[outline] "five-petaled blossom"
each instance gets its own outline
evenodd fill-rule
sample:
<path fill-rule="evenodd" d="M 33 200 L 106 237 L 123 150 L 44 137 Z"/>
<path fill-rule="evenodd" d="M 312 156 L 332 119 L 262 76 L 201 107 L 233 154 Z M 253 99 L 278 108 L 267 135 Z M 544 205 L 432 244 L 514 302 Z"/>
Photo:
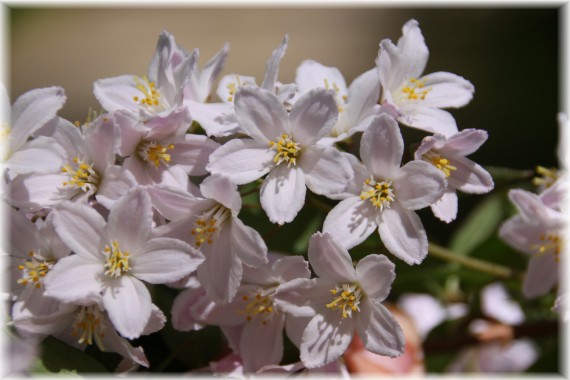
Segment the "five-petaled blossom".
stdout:
<path fill-rule="evenodd" d="M 403 34 L 396 45 L 389 39 L 381 40 L 380 49 L 376 62 L 379 76 L 382 87 L 382 96 L 380 100 L 383 109 L 391 114 L 402 124 L 434 133 L 438 133 L 448 136 L 458 132 L 455 120 L 448 112 L 441 109 L 451 107 L 455 108 L 465 106 L 471 99 L 475 88 L 470 82 L 459 76 L 446 72 L 438 72 L 421 76 L 427 63 L 429 52 L 420 29 L 416 20 L 410 20 L 403 27 Z"/>
<path fill-rule="evenodd" d="M 323 366 L 339 358 L 344 352 L 351 341 L 356 330 L 367 350 L 385 356 L 396 357 L 403 353 L 405 342 L 403 332 L 398 323 L 382 302 L 388 295 L 395 276 L 394 265 L 385 256 L 377 254 L 368 255 L 354 267 L 348 251 L 327 233 L 316 233 L 309 241 L 308 255 L 312 268 L 318 277 L 313 279 L 302 279 L 283 285 L 282 290 L 276 296 L 276 304 L 287 312 L 298 317 L 312 317 L 303 332 L 300 348 L 301 359 L 307 368 Z"/>
<path fill-rule="evenodd" d="M 456 190 L 468 193 L 487 193 L 493 189 L 494 183 L 490 174 L 482 167 L 464 156 L 474 153 L 487 139 L 488 133 L 484 130 L 466 129 L 446 138 L 441 134 L 425 137 L 414 155 L 416 160 L 423 160 L 434 165 L 445 174 L 447 182 L 446 191 L 440 200 L 430 206 L 435 216 L 448 223 L 456 218 L 458 209 L 458 199 Z"/>
<path fill-rule="evenodd" d="M 271 222 L 281 224 L 291 222 L 303 206 L 307 187 L 314 193 L 326 196 L 344 191 L 353 175 L 348 160 L 335 148 L 316 144 L 319 139 L 329 134 L 337 119 L 338 111 L 332 90 L 318 89 L 311 90 L 296 101 L 289 113 L 274 94 L 264 89 L 253 87 L 243 87 L 238 90 L 235 101 L 236 117 L 240 126 L 252 139 L 232 139 L 210 155 L 210 162 L 207 168 L 212 174 L 219 174 L 228 177 L 238 184 L 249 183 L 269 173 L 262 185 L 260 195 L 261 206 L 267 214 Z"/>
<path fill-rule="evenodd" d="M 150 294 L 143 281 L 154 284 L 176 281 L 194 270 L 203 260 L 203 256 L 189 245 L 179 240 L 167 238 L 150 238 L 152 223 L 152 208 L 149 195 L 142 188 L 136 187 L 115 203 L 109 214 L 108 222 L 94 209 L 85 205 L 65 202 L 55 207 L 53 218 L 56 231 L 64 243 L 77 254 L 60 259 L 45 277 L 46 294 L 63 302 L 88 305 L 101 296 L 103 304 L 115 328 L 125 338 L 132 339 L 141 335 L 151 316 L 152 304 Z"/>
<path fill-rule="evenodd" d="M 386 113 L 375 117 L 361 138 L 360 153 L 363 164 L 353 162 L 355 169 L 355 180 L 344 195 L 345 199 L 331 210 L 324 221 L 323 231 L 329 233 L 347 249 L 362 243 L 376 228 L 387 249 L 392 253 L 409 264 L 419 264 L 427 254 L 428 244 L 425 230 L 419 217 L 414 211 L 431 205 L 443 195 L 445 188 L 445 175 L 432 165 L 422 161 L 412 161 L 400 167 L 404 146 L 402 137 L 396 121 Z"/>

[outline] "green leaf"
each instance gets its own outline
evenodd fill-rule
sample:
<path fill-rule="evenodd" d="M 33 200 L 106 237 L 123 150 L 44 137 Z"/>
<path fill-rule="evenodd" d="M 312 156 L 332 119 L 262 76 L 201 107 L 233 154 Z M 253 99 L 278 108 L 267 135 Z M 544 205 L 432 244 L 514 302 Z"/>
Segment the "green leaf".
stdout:
<path fill-rule="evenodd" d="M 494 182 L 499 183 L 504 183 L 522 180 L 526 180 L 532 178 L 534 174 L 534 170 L 517 170 L 509 168 L 499 167 L 486 167 L 485 169 L 490 173 L 493 178 Z"/>
<path fill-rule="evenodd" d="M 46 372 L 62 374 L 65 373 L 71 375 L 78 373 L 109 373 L 109 371 L 99 362 L 84 352 L 73 347 L 49 335 L 41 344 L 41 366 L 39 362 L 35 367 L 39 373 Z"/>
<path fill-rule="evenodd" d="M 465 220 L 460 226 L 452 237 L 449 245 L 449 249 L 459 254 L 467 255 L 488 239 L 494 236 L 500 224 L 505 216 L 503 194 L 497 193 L 486 197 Z"/>

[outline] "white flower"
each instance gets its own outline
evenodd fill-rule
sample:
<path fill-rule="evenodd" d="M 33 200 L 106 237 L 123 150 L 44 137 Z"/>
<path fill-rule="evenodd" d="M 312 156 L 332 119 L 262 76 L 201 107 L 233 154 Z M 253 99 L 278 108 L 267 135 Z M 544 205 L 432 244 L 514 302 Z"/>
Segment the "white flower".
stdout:
<path fill-rule="evenodd" d="M 436 217 L 448 223 L 456 218 L 458 209 L 458 200 L 456 190 L 468 193 L 486 193 L 492 190 L 494 185 L 491 175 L 482 167 L 464 156 L 474 153 L 487 139 L 487 131 L 472 129 L 465 129 L 446 138 L 444 135 L 438 134 L 426 137 L 422 141 L 414 156 L 416 160 L 423 160 L 435 166 L 445 174 L 447 182 L 447 187 L 443 197 L 431 206 L 432 211 Z"/>
<path fill-rule="evenodd" d="M 55 228 L 60 237 L 76 254 L 59 260 L 45 278 L 46 294 L 63 302 L 89 305 L 98 297 L 102 297 L 104 306 L 114 326 L 121 335 L 130 339 L 140 336 L 151 315 L 151 296 L 143 281 L 155 284 L 175 281 L 192 272 L 203 260 L 203 256 L 184 242 L 175 239 L 163 238 L 150 239 L 152 220 L 152 210 L 149 196 L 142 188 L 135 188 L 116 202 L 109 214 L 108 223 L 93 209 L 85 205 L 66 202 L 55 207 L 53 211 Z"/>
<path fill-rule="evenodd" d="M 196 67 L 192 72 L 190 85 L 185 90 L 184 101 L 192 101 L 200 103 L 205 103 L 210 100 L 211 90 L 213 83 L 221 71 L 226 61 L 229 49 L 229 45 L 225 44 L 219 52 L 207 62 L 205 66 L 201 69 Z"/>
<path fill-rule="evenodd" d="M 197 197 L 177 189 L 161 187 L 149 188 L 154 207 L 167 219 L 172 222 L 154 229 L 153 236 L 167 236 L 187 242 L 204 253 L 205 259 L 197 271 L 198 279 L 211 298 L 218 302 L 227 302 L 233 299 L 242 280 L 243 264 L 254 267 L 267 263 L 267 247 L 257 231 L 243 223 L 237 216 L 241 208 L 241 199 L 236 185 L 226 178 L 211 175 L 205 179 L 199 187 L 203 197 Z"/>
<path fill-rule="evenodd" d="M 323 231 L 329 233 L 347 249 L 351 248 L 361 243 L 377 228 L 381 239 L 389 251 L 409 264 L 419 264 L 427 254 L 428 244 L 426 233 L 420 219 L 414 211 L 430 205 L 442 197 L 445 187 L 445 178 L 443 173 L 432 165 L 421 161 L 412 161 L 400 167 L 404 147 L 402 137 L 396 121 L 386 113 L 375 117 L 361 139 L 360 154 L 364 164 L 355 163 L 355 182 L 347 190 L 346 198 L 331 210 L 324 221 Z"/>
<path fill-rule="evenodd" d="M 347 89 L 344 78 L 338 69 L 333 67 L 327 67 L 317 62 L 310 60 L 306 60 L 297 68 L 296 77 L 296 83 L 300 92 L 305 93 L 315 88 L 333 89 L 339 113 L 338 119 L 329 135 L 322 138 L 319 143 L 330 144 L 348 138 L 357 132 L 361 132 L 369 125 L 371 120 L 379 111 L 378 101 L 380 93 L 380 86 L 377 71 L 372 69 L 358 76 Z"/>
<path fill-rule="evenodd" d="M 509 197 L 518 209 L 519 213 L 508 220 L 502 225 L 499 231 L 499 236 L 514 248 L 531 256 L 523 286 L 523 294 L 528 298 L 533 298 L 548 293 L 553 286 L 558 282 L 559 274 L 559 257 L 564 248 L 564 239 L 563 232 L 566 226 L 566 219 L 561 211 L 549 207 L 549 204 L 560 204 L 564 192 L 562 183 L 559 185 L 555 185 L 550 189 L 539 196 L 525 190 L 515 189 L 509 191 Z"/>
<path fill-rule="evenodd" d="M 403 354 L 405 341 L 403 333 L 394 316 L 380 303 L 388 296 L 392 282 L 395 277 L 394 266 L 384 255 L 369 255 L 360 261 L 355 268 L 347 250 L 326 233 L 317 233 L 310 239 L 308 253 L 309 261 L 318 278 L 310 280 L 301 279 L 284 286 L 282 291 L 276 295 L 276 304 L 295 317 L 312 317 L 303 333 L 300 349 L 301 359 L 307 368 L 313 368 L 325 365 L 339 358 L 347 348 L 356 330 L 367 350 L 377 354 L 393 357 Z"/>
<path fill-rule="evenodd" d="M 252 139 L 235 139 L 226 143 L 212 154 L 207 169 L 213 174 L 219 174 L 228 177 L 238 184 L 247 184 L 269 173 L 262 186 L 260 196 L 261 205 L 272 222 L 280 224 L 291 222 L 303 206 L 307 187 L 316 194 L 327 195 L 342 192 L 352 178 L 352 170 L 347 160 L 335 148 L 316 144 L 319 139 L 328 134 L 336 121 L 338 113 L 332 90 L 314 89 L 302 96 L 294 105 L 289 114 L 274 94 L 264 89 L 252 87 L 244 87 L 239 89 L 236 95 L 236 117 L 241 127 Z"/>
<path fill-rule="evenodd" d="M 474 88 L 470 82 L 454 74 L 443 72 L 437 72 L 421 77 L 426 65 L 429 53 L 420 29 L 416 20 L 410 20 L 403 27 L 403 35 L 395 46 L 389 39 L 381 40 L 380 49 L 376 62 L 379 76 L 382 87 L 382 97 L 380 103 L 383 109 L 391 114 L 400 122 L 408 126 L 434 133 L 438 133 L 448 136 L 457 132 L 457 128 L 454 118 L 447 112 L 439 108 L 461 107 L 467 104 L 473 96 Z"/>

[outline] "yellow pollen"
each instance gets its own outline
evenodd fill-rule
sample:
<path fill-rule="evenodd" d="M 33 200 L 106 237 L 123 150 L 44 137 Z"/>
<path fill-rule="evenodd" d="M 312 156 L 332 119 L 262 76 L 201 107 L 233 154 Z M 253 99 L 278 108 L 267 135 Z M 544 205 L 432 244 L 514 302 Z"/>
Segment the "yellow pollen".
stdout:
<path fill-rule="evenodd" d="M 156 106 L 160 104 L 159 100 L 161 96 L 160 92 L 156 90 L 154 82 L 150 82 L 146 76 L 144 76 L 141 82 L 139 77 L 133 77 L 136 84 L 136 88 L 142 93 L 143 97 L 135 96 L 133 97 L 133 101 L 143 106 L 149 106 L 147 107 Z"/>
<path fill-rule="evenodd" d="M 444 173 L 446 177 L 451 177 L 451 172 L 457 170 L 457 167 L 453 166 L 450 161 L 446 158 L 434 152 L 430 151 L 423 155 L 423 159 L 428 162 L 432 164 Z"/>
<path fill-rule="evenodd" d="M 333 289 L 331 289 L 331 293 L 335 296 L 340 292 L 340 296 L 334 297 L 332 302 L 326 304 L 326 307 L 335 310 L 341 310 L 343 318 L 348 318 L 352 317 L 352 313 L 355 312 L 360 311 L 359 306 L 360 301 L 362 296 L 362 291 L 358 285 L 354 284 L 344 284 L 340 287 L 337 286 Z"/>
<path fill-rule="evenodd" d="M 277 151 L 277 153 L 274 157 L 273 162 L 277 165 L 281 164 L 282 162 L 286 162 L 289 168 L 292 165 L 296 165 L 296 160 L 300 154 L 301 148 L 298 143 L 294 142 L 288 134 L 283 134 L 274 141 L 269 141 L 269 147 Z"/>
<path fill-rule="evenodd" d="M 531 245 L 531 249 L 537 252 L 536 255 L 553 254 L 556 262 L 559 262 L 560 258 L 560 253 L 562 252 L 563 248 L 564 239 L 557 233 L 549 233 L 542 233 L 539 238 L 540 243 Z"/>
<path fill-rule="evenodd" d="M 77 314 L 74 322 L 72 326 L 73 328 L 71 335 L 75 337 L 79 337 L 78 343 L 82 344 L 84 343 L 88 345 L 95 343 L 101 351 L 105 351 L 104 347 L 101 340 L 104 336 L 106 327 L 102 314 L 95 305 L 90 306 L 84 306 Z"/>
<path fill-rule="evenodd" d="M 218 205 L 210 210 L 198 216 L 190 233 L 195 239 L 195 246 L 200 247 L 206 243 L 209 245 L 213 244 L 218 234 L 229 215 L 230 211 L 222 205 Z"/>
<path fill-rule="evenodd" d="M 431 89 L 424 89 L 425 85 L 425 80 L 419 80 L 414 78 L 410 78 L 409 83 L 402 88 L 402 92 L 404 93 L 408 100 L 424 100 L 430 90 Z"/>
<path fill-rule="evenodd" d="M 106 257 L 107 261 L 105 265 L 106 270 L 105 275 L 112 277 L 117 277 L 130 270 L 129 263 L 129 255 L 130 255 L 128 251 L 121 251 L 118 243 L 115 239 L 111 243 L 111 247 L 107 246 L 105 247 L 103 252 Z"/>
<path fill-rule="evenodd" d="M 536 169 L 537 176 L 532 179 L 534 186 L 543 186 L 547 188 L 553 185 L 560 176 L 560 174 L 558 170 L 554 168 L 548 168 L 541 166 L 537 166 Z"/>
<path fill-rule="evenodd" d="M 138 150 L 139 156 L 145 161 L 157 168 L 159 167 L 161 163 L 167 167 L 171 160 L 171 155 L 167 152 L 174 149 L 174 145 L 171 144 L 164 146 L 153 141 L 151 142 L 143 142 L 139 145 Z"/>
<path fill-rule="evenodd" d="M 42 280 L 53 266 L 56 262 L 53 260 L 47 260 L 33 250 L 27 253 L 30 259 L 24 259 L 24 263 L 18 266 L 18 270 L 22 271 L 22 277 L 16 281 L 17 283 L 25 286 L 32 285 L 38 289 L 42 287 Z"/>
<path fill-rule="evenodd" d="M 67 188 L 80 189 L 85 192 L 95 192 L 100 182 L 100 178 L 97 172 L 93 168 L 93 164 L 88 164 L 85 160 L 75 157 L 72 164 L 67 164 L 62 167 L 61 172 L 68 175 L 68 180 L 63 182 L 62 185 Z"/>
<path fill-rule="evenodd" d="M 270 290 L 265 292 L 260 289 L 256 291 L 254 296 L 249 297 L 245 294 L 242 298 L 243 302 L 252 299 L 251 302 L 247 303 L 243 309 L 237 309 L 236 312 L 240 315 L 245 315 L 247 321 L 253 320 L 256 316 L 260 316 L 262 325 L 266 325 L 268 321 L 272 316 L 274 310 L 273 299 L 273 295 L 274 291 Z"/>
<path fill-rule="evenodd" d="M 392 181 L 388 180 L 377 182 L 371 177 L 368 179 L 366 179 L 363 185 L 362 190 L 360 195 L 360 199 L 363 200 L 369 199 L 372 204 L 381 211 L 385 208 L 389 208 L 391 204 L 395 199 L 395 194 L 392 185 Z"/>

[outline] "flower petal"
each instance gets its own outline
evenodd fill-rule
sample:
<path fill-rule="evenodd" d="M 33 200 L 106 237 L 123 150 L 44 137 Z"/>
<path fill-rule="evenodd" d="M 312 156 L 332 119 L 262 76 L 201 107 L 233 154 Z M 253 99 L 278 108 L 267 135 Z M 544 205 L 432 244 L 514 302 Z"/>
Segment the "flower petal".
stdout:
<path fill-rule="evenodd" d="M 357 315 L 356 325 L 358 334 L 365 346 L 367 350 L 377 354 L 392 357 L 400 356 L 404 352 L 405 338 L 402 329 L 392 314 L 380 303 L 369 300 L 360 303 L 360 310 Z"/>
<path fill-rule="evenodd" d="M 450 153 L 465 156 L 469 155 L 478 150 L 488 137 L 488 131 L 476 129 L 465 129 L 449 137 L 446 144 L 441 150 L 442 153 Z"/>
<path fill-rule="evenodd" d="M 352 260 L 347 250 L 341 246 L 338 242 L 334 240 L 330 234 L 317 232 L 309 239 L 308 254 L 309 261 L 315 273 L 318 277 L 337 282 L 345 282 L 352 283 L 357 280 L 356 272 L 352 264 Z"/>
<path fill-rule="evenodd" d="M 201 329 L 204 326 L 194 318 L 190 312 L 190 310 L 199 299 L 205 295 L 205 291 L 201 288 L 191 288 L 182 290 L 176 297 L 173 302 L 171 310 L 171 320 L 173 328 L 179 331 L 188 331 Z"/>
<path fill-rule="evenodd" d="M 324 195 L 337 194 L 345 190 L 348 184 L 353 182 L 354 178 L 352 167 L 348 159 L 335 148 L 326 146 L 314 145 L 303 152 L 299 161 L 299 165 L 305 174 L 306 184 L 309 189 L 316 194 Z"/>
<path fill-rule="evenodd" d="M 395 277 L 395 266 L 386 256 L 374 254 L 375 255 L 368 255 L 359 262 L 356 267 L 356 274 L 357 280 L 369 300 L 377 300 L 380 302 L 384 300 L 388 295 L 390 291 L 392 283 Z"/>
<path fill-rule="evenodd" d="M 273 93 L 263 89 L 255 87 L 240 87 L 237 92 L 235 98 L 235 112 L 236 118 L 241 128 L 250 136 L 257 141 L 264 144 L 274 140 L 283 134 L 288 132 L 288 116 L 286 110 Z"/>
<path fill-rule="evenodd" d="M 409 162 L 400 169 L 399 177 L 394 179 L 393 186 L 397 201 L 405 208 L 411 210 L 417 210 L 428 206 L 434 203 L 442 197 L 446 187 L 446 183 L 444 174 L 434 166 L 423 161 L 414 160 Z"/>
<path fill-rule="evenodd" d="M 242 201 L 238 191 L 237 185 L 226 177 L 217 175 L 213 175 L 204 179 L 200 185 L 200 191 L 205 198 L 211 199 L 219 203 L 230 210 L 235 214 L 239 213 L 242 205 Z"/>
<path fill-rule="evenodd" d="M 107 288 L 103 292 L 103 302 L 108 313 L 109 317 L 117 331 L 124 337 L 128 339 L 134 339 L 140 336 L 144 330 L 150 319 L 152 306 L 150 293 L 142 282 L 132 276 L 126 275 L 122 275 L 112 280 Z"/>
<path fill-rule="evenodd" d="M 449 223 L 454 220 L 457 216 L 458 206 L 458 199 L 456 191 L 452 188 L 448 188 L 440 199 L 436 202 L 431 205 L 431 209 L 434 215 L 439 219 L 447 223 Z"/>
<path fill-rule="evenodd" d="M 134 252 L 144 243 L 149 236 L 152 224 L 152 208 L 149 195 L 142 187 L 136 187 L 117 201 L 114 206 L 109 215 L 107 229 L 110 239 L 116 239 L 123 250 Z"/>
<path fill-rule="evenodd" d="M 261 205 L 272 223 L 277 223 L 281 225 L 292 221 L 304 205 L 306 191 L 305 180 L 305 176 L 302 170 L 296 167 L 288 167 L 283 163 L 274 169 L 266 178 L 260 190 L 260 199 Z"/>
<path fill-rule="evenodd" d="M 277 289 L 274 299 L 275 304 L 282 310 L 295 317 L 312 317 L 328 303 L 332 300 L 330 290 L 335 288 L 337 283 L 333 281 L 316 278 L 312 279 L 304 278 L 297 278 L 280 285 Z"/>
<path fill-rule="evenodd" d="M 266 64 L 265 70 L 265 74 L 264 78 L 260 87 L 270 91 L 275 91 L 275 86 L 277 81 L 279 65 L 285 53 L 287 47 L 288 41 L 288 35 L 285 35 L 279 47 L 273 51 L 271 56 Z"/>
<path fill-rule="evenodd" d="M 494 187 L 494 183 L 492 177 L 484 168 L 467 158 L 459 156 L 450 156 L 450 161 L 457 169 L 452 171 L 451 176 L 447 179 L 449 185 L 465 193 L 473 193 L 478 194 L 490 192 Z"/>
<path fill-rule="evenodd" d="M 390 208 L 384 209 L 382 212 L 378 230 L 383 243 L 390 252 L 410 265 L 421 263 L 427 254 L 428 248 L 427 234 L 418 215 L 413 211 L 406 210 L 395 201 Z"/>
<path fill-rule="evenodd" d="M 338 69 L 334 67 L 328 67 L 323 65 L 318 62 L 311 60 L 304 60 L 296 71 L 296 77 L 295 81 L 301 93 L 306 93 L 315 88 L 331 88 L 335 86 L 339 89 L 339 93 L 346 94 L 346 85 L 344 77 Z"/>
<path fill-rule="evenodd" d="M 277 313 L 262 323 L 259 317 L 254 320 L 248 322 L 244 325 L 239 345 L 239 353 L 243 360 L 244 370 L 251 373 L 256 371 L 269 364 L 279 364 L 283 355 L 283 332 L 285 317 L 284 313 Z"/>
<path fill-rule="evenodd" d="M 100 183 L 97 189 L 96 200 L 108 209 L 111 209 L 115 202 L 127 193 L 131 189 L 137 185 L 136 180 L 130 171 L 121 166 L 113 165 L 106 170 Z"/>
<path fill-rule="evenodd" d="M 219 148 L 210 155 L 210 161 L 206 168 L 209 171 L 213 174 L 219 174 L 229 178 L 234 182 L 238 184 L 244 184 L 249 183 L 261 177 L 269 172 L 274 165 L 275 150 L 271 149 L 267 146 L 262 146 L 258 141 L 247 139 L 235 139 L 228 142 Z"/>
<path fill-rule="evenodd" d="M 102 261 L 89 260 L 77 255 L 72 255 L 60 259 L 47 274 L 44 281 L 46 288 L 44 295 L 55 298 L 64 303 L 74 303 L 84 305 L 88 305 L 99 298 L 102 288 L 101 277 L 104 270 L 104 265 Z"/>
<path fill-rule="evenodd" d="M 14 152 L 7 161 L 7 165 L 10 170 L 18 174 L 37 173 L 51 173 L 60 171 L 64 163 L 65 153 L 55 139 L 50 137 L 40 136 L 26 143 L 18 150 Z"/>
<path fill-rule="evenodd" d="M 414 104 L 411 104 L 400 107 L 399 111 L 401 115 L 398 119 L 398 121 L 405 125 L 432 133 L 438 133 L 448 137 L 457 133 L 458 131 L 455 120 L 449 112 L 440 109 Z"/>
<path fill-rule="evenodd" d="M 338 107 L 335 100 L 333 91 L 318 88 L 311 90 L 302 96 L 295 102 L 289 115 L 292 136 L 294 141 L 300 143 L 304 148 L 314 144 L 319 139 L 329 134 L 336 122 L 338 117 Z"/>
<path fill-rule="evenodd" d="M 422 103 L 426 106 L 438 108 L 446 108 L 451 107 L 456 108 L 461 107 L 469 103 L 473 96 L 474 90 L 474 86 L 467 80 L 457 75 L 446 72 L 437 72 L 424 76 L 420 79 L 424 84 L 425 88 L 429 91 Z"/>
<path fill-rule="evenodd" d="M 199 123 L 204 129 L 209 137 L 223 137 L 238 133 L 241 129 L 238 124 L 235 115 L 233 103 L 199 103 L 189 100 L 186 103 L 192 115 L 193 119 Z"/>
<path fill-rule="evenodd" d="M 348 90 L 347 99 L 348 103 L 347 112 L 348 119 L 356 125 L 366 117 L 376 113 L 379 107 L 378 105 L 378 101 L 380 93 L 380 83 L 377 70 L 371 69 L 357 77 L 351 84 Z"/>
<path fill-rule="evenodd" d="M 529 260 L 528 270 L 525 277 L 523 287 L 523 295 L 527 298 L 534 298 L 548 293 L 558 281 L 559 275 L 559 263 L 555 260 L 555 256 L 550 254 L 536 254 Z"/>
<path fill-rule="evenodd" d="M 140 96 L 141 92 L 137 89 L 135 80 L 136 76 L 132 75 L 122 75 L 116 77 L 100 79 L 95 81 L 93 91 L 96 98 L 106 111 L 111 112 L 117 111 L 125 109 L 138 114 L 138 103 L 132 99 L 136 96 Z"/>
<path fill-rule="evenodd" d="M 252 228 L 243 224 L 241 220 L 236 217 L 232 217 L 231 223 L 228 227 L 231 229 L 231 248 L 236 256 L 240 258 L 243 263 L 252 267 L 258 267 L 268 262 L 267 255 L 267 248 L 265 243 L 259 232 Z"/>
<path fill-rule="evenodd" d="M 373 119 L 370 125 L 363 134 L 360 147 L 360 155 L 364 164 L 376 179 L 391 179 L 398 171 L 402 160 L 404 145 L 402 136 L 397 123 L 393 118 L 386 114 L 380 114 Z"/>
<path fill-rule="evenodd" d="M 370 202 L 363 201 L 358 197 L 353 196 L 342 201 L 333 208 L 328 214 L 324 221 L 323 232 L 329 233 L 336 240 L 342 244 L 344 248 L 349 249 L 363 242 L 377 227 L 377 212 Z"/>
<path fill-rule="evenodd" d="M 130 259 L 131 263 L 131 274 L 137 278 L 144 281 L 155 284 L 162 284 L 176 281 L 194 271 L 204 260 L 203 255 L 198 251 L 182 241 L 170 238 L 157 238 L 149 240 L 143 244 L 139 251 L 133 254 Z"/>
<path fill-rule="evenodd" d="M 211 93 L 211 89 L 214 81 L 221 71 L 226 61 L 229 50 L 229 44 L 226 43 L 218 53 L 208 61 L 201 70 L 195 69 L 191 78 L 191 85 L 188 89 L 188 93 L 184 95 L 197 102 L 206 102 Z"/>
<path fill-rule="evenodd" d="M 206 136 L 191 134 L 187 134 L 173 142 L 174 148 L 171 153 L 171 158 L 172 162 L 184 169 L 187 174 L 191 176 L 200 176 L 208 174 L 205 168 L 208 162 L 210 154 L 221 146 L 219 144 Z"/>

